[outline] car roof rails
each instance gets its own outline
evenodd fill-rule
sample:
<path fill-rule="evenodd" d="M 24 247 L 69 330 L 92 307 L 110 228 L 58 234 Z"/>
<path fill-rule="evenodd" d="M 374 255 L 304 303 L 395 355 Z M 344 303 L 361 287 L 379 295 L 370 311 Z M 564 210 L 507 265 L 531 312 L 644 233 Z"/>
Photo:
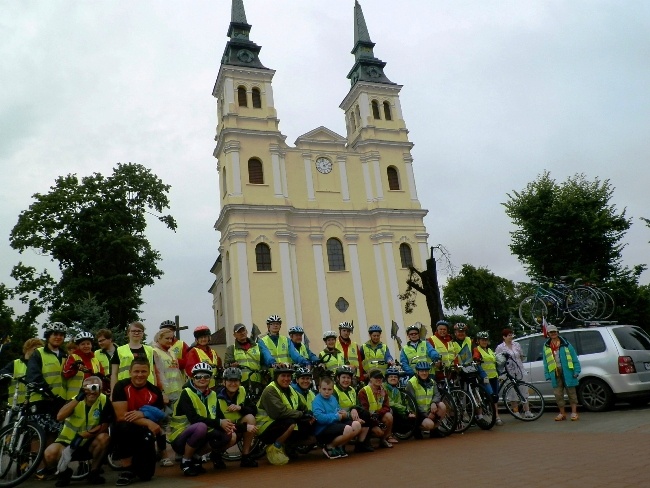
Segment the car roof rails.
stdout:
<path fill-rule="evenodd" d="M 603 320 L 602 321 L 596 320 L 588 320 L 584 321 L 584 326 L 587 327 L 595 327 L 613 325 L 617 325 L 619 321 L 615 321 Z"/>

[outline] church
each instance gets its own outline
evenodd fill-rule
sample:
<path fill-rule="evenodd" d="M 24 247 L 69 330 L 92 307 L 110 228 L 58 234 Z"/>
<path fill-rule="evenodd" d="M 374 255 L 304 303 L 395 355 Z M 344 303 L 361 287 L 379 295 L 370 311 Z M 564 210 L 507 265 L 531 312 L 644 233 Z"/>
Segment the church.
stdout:
<path fill-rule="evenodd" d="M 385 71 L 386 63 L 377 58 L 360 4 L 354 1 L 353 65 L 347 75 L 351 89 L 340 104 L 345 119 L 346 135 L 341 135 L 323 126 L 308 130 L 289 145 L 279 127 L 278 108 L 274 104 L 273 85 L 274 70 L 264 65 L 260 57 L 261 46 L 252 41 L 243 0 L 232 0 L 232 13 L 226 46 L 212 95 L 217 99 L 216 147 L 213 154 L 217 161 L 221 209 L 214 228 L 220 233 L 217 259 L 210 271 L 216 276 L 211 290 L 217 335 L 232 344 L 232 325 L 241 321 L 251 330 L 254 323 L 265 334 L 267 316 L 277 314 L 283 319 L 282 335 L 293 325 L 302 325 L 315 353 L 323 348 L 322 332 L 338 329 L 338 324 L 347 320 L 355 325 L 353 340 L 366 342 L 368 326 L 378 323 L 383 329 L 382 339 L 396 355 L 397 343 L 390 338 L 391 323 L 397 323 L 402 341 L 405 327 L 416 322 L 430 325 L 424 296 L 418 296 L 414 312 L 407 315 L 398 295 L 405 291 L 410 265 L 423 270 L 428 256 L 427 232 L 423 220 L 427 212 L 419 203 L 411 147 L 399 97 L 402 86 L 390 80 Z"/>

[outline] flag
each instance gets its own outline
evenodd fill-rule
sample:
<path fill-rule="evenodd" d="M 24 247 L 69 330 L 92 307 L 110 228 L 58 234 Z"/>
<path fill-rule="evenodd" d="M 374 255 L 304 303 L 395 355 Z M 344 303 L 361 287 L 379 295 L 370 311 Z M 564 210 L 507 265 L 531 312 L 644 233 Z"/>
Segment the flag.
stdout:
<path fill-rule="evenodd" d="M 547 322 L 545 316 L 543 316 L 542 319 L 542 332 L 544 337 L 546 338 L 547 336 Z"/>
<path fill-rule="evenodd" d="M 260 337 L 261 333 L 260 329 L 259 329 L 255 323 L 253 323 L 251 334 L 251 341 L 254 343 L 256 343 L 258 338 Z"/>
<path fill-rule="evenodd" d="M 395 340 L 397 342 L 398 346 L 398 350 L 400 350 L 401 352 L 402 346 L 402 342 L 398 335 L 399 327 L 397 323 L 393 320 L 392 322 L 391 329 L 391 338 Z"/>
<path fill-rule="evenodd" d="M 420 324 L 420 338 L 421 340 L 425 340 L 427 335 L 427 329 L 425 325 L 424 324 Z"/>
<path fill-rule="evenodd" d="M 303 335 L 303 342 L 308 349 L 309 349 L 310 340 L 309 342 L 309 340 L 306 332 L 304 332 Z"/>

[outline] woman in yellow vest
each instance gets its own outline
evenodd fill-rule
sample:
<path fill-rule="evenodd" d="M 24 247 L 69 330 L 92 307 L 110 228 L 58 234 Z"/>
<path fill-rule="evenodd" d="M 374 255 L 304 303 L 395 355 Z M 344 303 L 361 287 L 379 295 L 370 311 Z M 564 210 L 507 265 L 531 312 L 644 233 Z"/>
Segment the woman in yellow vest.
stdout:
<path fill-rule="evenodd" d="M 355 452 L 373 452 L 374 450 L 370 444 L 369 428 L 370 420 L 370 415 L 368 411 L 363 409 L 358 403 L 356 390 L 351 386 L 353 381 L 354 371 L 352 367 L 347 365 L 343 365 L 336 369 L 336 382 L 334 386 L 334 396 L 338 402 L 341 408 L 349 414 L 348 418 L 353 421 L 361 422 L 362 428 L 358 437 L 358 441 L 355 447 Z"/>
<path fill-rule="evenodd" d="M 564 390 L 566 389 L 571 409 L 571 421 L 578 421 L 576 387 L 579 383 L 578 377 L 581 372 L 581 365 L 577 354 L 573 346 L 565 339 L 559 336 L 559 332 L 556 326 L 549 324 L 546 329 L 549 338 L 545 343 L 543 349 L 543 362 L 546 380 L 550 380 L 554 391 L 554 395 L 559 409 L 559 413 L 554 420 L 559 421 L 566 420 Z"/>
<path fill-rule="evenodd" d="M 156 378 L 157 384 L 163 393 L 164 402 L 171 407 L 179 397 L 183 388 L 184 380 L 184 373 L 179 368 L 179 363 L 175 353 L 171 348 L 172 343 L 175 337 L 174 332 L 167 328 L 162 328 L 156 334 L 152 345 L 154 352 L 154 362 L 156 373 Z"/>
<path fill-rule="evenodd" d="M 23 378 L 26 374 L 28 360 L 36 349 L 44 346 L 43 340 L 36 338 L 26 340 L 22 348 L 23 356 L 7 363 L 0 371 L 0 376 L 7 375 L 7 378 L 0 378 L 0 385 L 9 382 L 8 401 L 8 406 L 11 407 L 16 395 L 16 405 L 22 404 L 25 399 L 25 385 L 15 380 L 17 378 Z"/>
<path fill-rule="evenodd" d="M 296 367 L 294 374 L 294 381 L 291 385 L 294 390 L 298 393 L 303 404 L 308 411 L 312 411 L 312 404 L 315 397 L 315 394 L 311 388 L 312 386 L 312 373 L 307 367 Z"/>
<path fill-rule="evenodd" d="M 370 413 L 370 421 L 369 425 L 374 436 L 380 439 L 380 447 L 392 448 L 394 443 L 399 442 L 392 435 L 393 418 L 390 407 L 389 396 L 383 385 L 384 374 L 379 368 L 369 370 L 368 375 L 370 383 L 359 391 L 358 398 L 360 406 Z"/>
<path fill-rule="evenodd" d="M 336 348 L 336 342 L 337 334 L 333 331 L 328 331 L 323 334 L 323 340 L 325 343 L 325 347 L 319 354 L 319 359 L 321 359 L 326 370 L 332 372 L 336 371 L 338 367 L 344 366 L 344 357 L 342 352 Z"/>
<path fill-rule="evenodd" d="M 417 406 L 420 423 L 419 430 L 431 432 L 446 415 L 446 407 L 444 403 L 440 401 L 441 397 L 435 386 L 435 382 L 430 377 L 431 364 L 426 361 L 422 361 L 415 364 L 416 375 L 409 379 L 406 388 L 406 392 L 413 397 Z M 422 437 L 416 434 L 417 439 Z"/>
<path fill-rule="evenodd" d="M 154 358 L 153 348 L 142 343 L 144 336 L 145 327 L 141 322 L 137 321 L 129 324 L 127 331 L 129 342 L 122 346 L 118 347 L 116 352 L 111 360 L 111 392 L 118 380 L 122 380 L 130 378 L 130 373 L 129 371 L 131 363 L 135 358 L 141 358 L 146 359 L 149 363 L 149 374 L 147 381 L 156 386 Z"/>
<path fill-rule="evenodd" d="M 257 431 L 255 416 L 257 412 L 257 407 L 246 402 L 246 391 L 241 385 L 242 375 L 242 371 L 238 368 L 231 367 L 224 370 L 223 376 L 224 382 L 224 387 L 219 389 L 217 396 L 220 417 L 230 420 L 236 424 L 236 432 L 237 438 L 243 438 L 242 451 L 242 457 L 240 463 L 240 467 L 257 467 L 258 463 L 250 455 L 251 446 Z"/>
<path fill-rule="evenodd" d="M 477 332 L 478 346 L 474 348 L 473 359 L 478 362 L 483 373 L 482 377 L 484 377 L 486 391 L 491 396 L 493 404 L 493 409 L 496 415 L 496 425 L 500 426 L 504 423 L 499 416 L 498 407 L 497 409 L 499 384 L 496 362 L 496 356 L 494 352 L 489 346 L 489 333 L 485 331 Z"/>
<path fill-rule="evenodd" d="M 222 458 L 222 452 L 236 443 L 236 423 L 226 418 L 219 418 L 219 411 L 217 394 L 208 387 L 212 376 L 212 365 L 205 363 L 197 363 L 191 373 L 191 380 L 183 390 L 174 407 L 174 412 L 170 426 L 171 432 L 169 436 L 173 450 L 182 456 L 181 469 L 185 476 L 196 476 L 205 472 L 200 463 L 194 456 L 209 452 L 214 469 L 225 469 L 225 464 Z"/>
<path fill-rule="evenodd" d="M 93 346 L 94 335 L 89 332 L 83 331 L 74 336 L 74 341 L 77 347 L 75 351 L 69 355 L 62 371 L 63 376 L 66 380 L 66 399 L 70 400 L 75 397 L 82 385 L 84 379 L 93 376 L 103 377 L 106 373 L 92 350 Z"/>
<path fill-rule="evenodd" d="M 191 372 L 194 366 L 199 363 L 207 363 L 213 365 L 213 377 L 209 385 L 212 389 L 216 384 L 215 378 L 221 365 L 221 360 L 215 350 L 210 347 L 211 332 L 208 326 L 204 325 L 200 325 L 194 329 L 195 344 L 188 350 L 186 357 L 186 363 L 185 370 L 187 375 L 191 377 Z"/>

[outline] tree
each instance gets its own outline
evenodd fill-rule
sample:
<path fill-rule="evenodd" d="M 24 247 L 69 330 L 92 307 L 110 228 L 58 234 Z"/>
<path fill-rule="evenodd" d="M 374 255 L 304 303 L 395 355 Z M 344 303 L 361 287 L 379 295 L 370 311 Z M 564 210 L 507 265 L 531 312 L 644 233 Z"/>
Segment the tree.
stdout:
<path fill-rule="evenodd" d="M 625 217 L 625 210 L 618 212 L 615 206 L 610 203 L 614 190 L 608 180 L 601 181 L 597 178 L 588 182 L 584 174 L 577 174 L 561 184 L 552 179 L 549 172 L 544 172 L 521 192 L 513 191 L 504 205 L 506 212 L 518 229 L 511 233 L 512 239 L 510 249 L 526 267 L 529 276 L 551 276 L 572 275 L 602 281 L 611 276 L 620 266 L 622 247 L 621 240 L 631 225 L 631 220 Z"/>
<path fill-rule="evenodd" d="M 105 177 L 98 173 L 80 179 L 73 174 L 57 178 L 49 193 L 33 195 L 34 203 L 20 214 L 10 236 L 10 245 L 21 253 L 28 249 L 33 249 L 57 262 L 62 277 L 54 283 L 51 295 L 44 306 L 53 315 L 69 324 L 77 319 L 74 311 L 77 304 L 91 297 L 107 309 L 111 329 L 123 329 L 129 321 L 135 319 L 143 302 L 141 296 L 142 289 L 153 284 L 164 273 L 156 266 L 162 256 L 152 248 L 145 234 L 147 224 L 146 215 L 152 215 L 173 231 L 177 224 L 171 215 L 160 215 L 169 205 L 167 194 L 170 188 L 148 169 L 138 164 L 117 164 L 111 176 Z M 32 279 L 28 276 L 18 285 L 23 287 L 23 292 L 37 292 Z"/>
<path fill-rule="evenodd" d="M 34 325 L 33 313 L 29 310 L 21 316 L 14 318 L 14 309 L 5 303 L 15 297 L 15 291 L 9 288 L 4 284 L 0 282 L 0 344 L 4 344 L 0 358 L 0 365 L 3 365 L 12 360 L 17 358 L 22 355 L 22 346 L 26 340 L 36 336 L 37 331 Z"/>

